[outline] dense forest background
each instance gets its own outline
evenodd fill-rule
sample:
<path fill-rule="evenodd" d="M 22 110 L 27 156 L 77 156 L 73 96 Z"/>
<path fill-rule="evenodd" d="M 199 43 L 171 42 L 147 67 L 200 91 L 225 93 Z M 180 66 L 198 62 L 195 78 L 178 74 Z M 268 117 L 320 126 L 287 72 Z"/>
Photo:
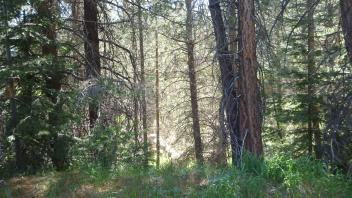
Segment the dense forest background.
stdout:
<path fill-rule="evenodd" d="M 27 175 L 23 181 L 30 180 L 28 175 L 55 174 L 57 189 L 49 192 L 42 190 L 40 196 L 59 197 L 62 192 L 64 197 L 76 197 L 78 183 L 72 192 L 65 184 L 57 182 L 59 176 L 72 183 L 79 171 L 79 177 L 90 178 L 102 185 L 128 175 L 136 180 L 125 185 L 135 187 L 121 192 L 112 187 L 98 195 L 98 190 L 81 190 L 98 197 L 163 197 L 167 196 L 224 197 L 328 197 L 332 196 L 347 197 L 352 191 L 351 175 L 352 171 L 352 5 L 352 0 L 212 0 L 206 1 L 192 0 L 0 0 L 0 180 L 0 196 L 23 195 L 16 177 Z M 138 181 L 143 182 L 146 177 L 150 179 L 139 187 Z"/>

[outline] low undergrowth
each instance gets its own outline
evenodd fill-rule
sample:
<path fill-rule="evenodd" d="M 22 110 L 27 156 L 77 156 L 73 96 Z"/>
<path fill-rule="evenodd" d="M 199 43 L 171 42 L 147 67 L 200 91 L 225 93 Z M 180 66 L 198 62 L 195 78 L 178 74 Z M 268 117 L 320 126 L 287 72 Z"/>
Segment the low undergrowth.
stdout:
<path fill-rule="evenodd" d="M 294 159 L 287 157 L 275 157 L 264 161 L 246 155 L 240 168 L 206 166 L 198 167 L 194 165 L 180 166 L 169 163 L 163 164 L 160 169 L 150 168 L 146 170 L 129 166 L 121 166 L 112 170 L 91 166 L 78 167 L 65 172 L 52 172 L 34 176 L 16 177 L 6 181 L 6 184 L 0 187 L 0 197 L 123 197 L 212 197 L 326 197 L 349 197 L 352 193 L 352 181 L 341 174 L 329 172 L 323 163 L 305 157 Z"/>

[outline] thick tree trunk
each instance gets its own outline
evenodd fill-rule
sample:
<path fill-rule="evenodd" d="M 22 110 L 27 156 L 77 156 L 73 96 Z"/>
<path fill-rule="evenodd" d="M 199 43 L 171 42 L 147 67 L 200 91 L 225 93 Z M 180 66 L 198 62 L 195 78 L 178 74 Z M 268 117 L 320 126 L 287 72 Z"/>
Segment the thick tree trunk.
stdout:
<path fill-rule="evenodd" d="M 145 71 L 145 67 L 144 62 L 145 64 L 144 53 L 144 31 L 142 15 L 143 14 L 141 5 L 142 1 L 143 0 L 138 0 L 138 21 L 139 41 L 139 51 L 140 59 L 141 79 L 141 84 L 142 88 L 141 93 L 142 119 L 143 135 L 143 139 L 144 161 L 144 165 L 148 167 L 148 135 L 147 116 L 147 111 L 146 92 L 146 88 Z"/>
<path fill-rule="evenodd" d="M 99 49 L 98 22 L 98 15 L 97 0 L 84 0 L 84 19 L 85 47 L 86 69 L 86 79 L 94 78 L 98 78 L 100 76 L 101 72 L 100 58 Z M 98 105 L 94 102 L 89 104 L 89 112 L 90 128 L 93 128 L 98 117 Z"/>
<path fill-rule="evenodd" d="M 259 88 L 259 82 L 257 76 L 257 66 L 258 66 L 256 54 L 256 41 L 254 5 L 254 0 L 239 0 L 239 50 L 240 48 L 239 57 L 240 64 L 239 67 L 239 76 L 240 74 L 239 83 L 240 98 L 239 111 L 239 127 L 240 135 L 246 150 L 254 154 L 259 155 L 263 154 L 262 134 L 261 118 L 262 120 L 261 109 L 261 102 Z"/>
<path fill-rule="evenodd" d="M 160 110 L 159 101 L 160 95 L 159 91 L 160 87 L 159 82 L 159 48 L 158 33 L 156 30 L 155 35 L 155 59 L 155 77 L 156 75 L 155 87 L 156 91 L 155 92 L 155 96 L 156 112 L 156 167 L 159 168 L 160 162 Z"/>
<path fill-rule="evenodd" d="M 352 0 L 340 0 L 340 4 L 342 23 L 342 28 L 344 35 L 345 40 L 345 44 L 350 62 L 352 62 Z"/>
<path fill-rule="evenodd" d="M 216 39 L 216 53 L 217 57 L 220 67 L 221 74 L 222 92 L 222 100 L 220 114 L 220 119 L 221 125 L 226 125 L 222 128 L 220 136 L 220 140 L 222 140 L 222 147 L 220 153 L 223 163 L 226 163 L 227 132 L 229 130 L 231 141 L 230 139 L 232 154 L 232 161 L 235 165 L 238 153 L 238 134 L 237 105 L 235 89 L 234 84 L 234 66 L 233 68 L 234 59 L 233 55 L 230 53 L 223 20 L 220 6 L 220 2 L 215 0 L 209 0 L 209 9 L 210 11 Z"/>
<path fill-rule="evenodd" d="M 199 112 L 198 105 L 197 86 L 196 73 L 194 55 L 194 51 L 193 28 L 193 16 L 192 11 L 193 9 L 192 0 L 186 0 L 187 17 L 186 20 L 186 39 L 187 51 L 188 61 L 187 61 L 189 72 L 190 91 L 191 97 L 192 118 L 193 122 L 193 135 L 195 147 L 195 156 L 198 164 L 203 164 L 204 161 L 203 156 L 203 147 L 201 137 L 200 129 Z"/>

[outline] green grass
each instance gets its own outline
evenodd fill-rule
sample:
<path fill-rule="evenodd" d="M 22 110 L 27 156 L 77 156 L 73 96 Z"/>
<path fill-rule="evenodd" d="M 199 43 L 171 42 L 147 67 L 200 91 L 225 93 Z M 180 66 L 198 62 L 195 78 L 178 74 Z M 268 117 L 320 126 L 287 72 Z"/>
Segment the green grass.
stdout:
<path fill-rule="evenodd" d="M 264 161 L 248 156 L 244 156 L 242 168 L 232 168 L 228 167 L 222 168 L 210 166 L 199 167 L 192 165 L 182 167 L 168 163 L 162 165 L 159 170 L 150 167 L 148 170 L 135 168 L 128 166 L 120 167 L 112 171 L 96 167 L 79 167 L 63 173 L 53 172 L 42 175 L 13 178 L 7 181 L 7 185 L 0 188 L 0 197 L 123 197 L 207 197 L 211 198 L 216 197 L 222 198 L 231 197 L 325 197 L 350 197 L 352 193 L 352 181 L 340 174 L 332 174 L 328 172 L 322 163 L 306 157 L 295 159 L 288 157 L 277 157 Z"/>

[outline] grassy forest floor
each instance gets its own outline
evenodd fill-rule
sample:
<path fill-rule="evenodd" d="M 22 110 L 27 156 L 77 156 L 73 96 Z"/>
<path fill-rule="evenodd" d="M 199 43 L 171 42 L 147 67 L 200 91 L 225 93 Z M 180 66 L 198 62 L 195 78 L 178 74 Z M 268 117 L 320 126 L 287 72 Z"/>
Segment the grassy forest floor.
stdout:
<path fill-rule="evenodd" d="M 30 197 L 60 197 L 64 198 L 75 197 L 340 197 L 352 197 L 352 181 L 342 174 L 332 174 L 326 171 L 322 163 L 312 161 L 308 158 L 301 158 L 294 160 L 287 158 L 276 158 L 262 162 L 249 160 L 250 163 L 243 163 L 243 168 L 218 168 L 210 166 L 205 166 L 201 168 L 194 166 L 177 166 L 170 163 L 164 165 L 158 170 L 151 168 L 144 170 L 130 167 L 112 171 L 108 171 L 101 168 L 86 167 L 75 168 L 65 172 L 48 172 L 31 176 L 19 176 L 8 179 L 0 188 L 0 197 L 19 197 L 23 198 Z"/>

